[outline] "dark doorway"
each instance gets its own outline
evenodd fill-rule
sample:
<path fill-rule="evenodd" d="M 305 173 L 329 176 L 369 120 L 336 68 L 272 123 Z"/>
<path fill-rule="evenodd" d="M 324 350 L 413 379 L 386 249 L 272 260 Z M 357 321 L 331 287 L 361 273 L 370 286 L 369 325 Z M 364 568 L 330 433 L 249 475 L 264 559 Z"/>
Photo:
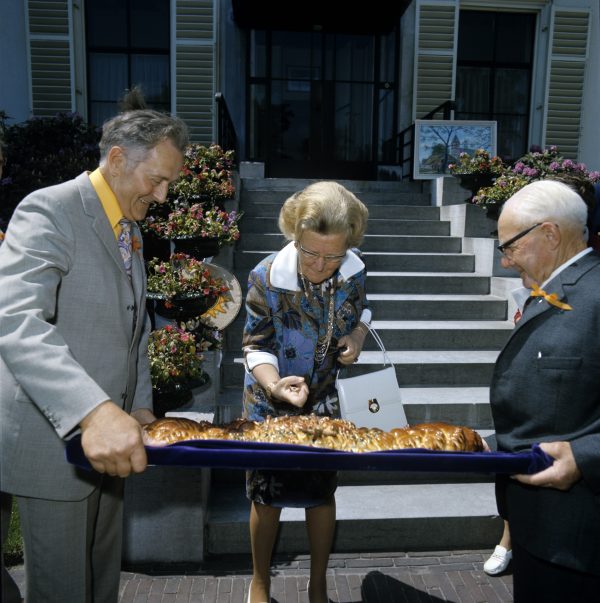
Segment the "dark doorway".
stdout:
<path fill-rule="evenodd" d="M 264 161 L 267 177 L 291 177 L 369 179 L 376 178 L 378 162 L 383 162 L 383 149 L 396 131 L 397 119 L 397 99 L 395 78 L 398 57 L 396 32 L 369 34 L 348 34 L 336 32 L 305 31 L 251 30 L 249 38 L 248 153 L 252 161 Z"/>
<path fill-rule="evenodd" d="M 511 161 L 527 152 L 536 14 L 518 13 L 461 10 L 460 14 L 455 119 L 480 120 L 497 120 L 497 152 L 504 160 Z"/>

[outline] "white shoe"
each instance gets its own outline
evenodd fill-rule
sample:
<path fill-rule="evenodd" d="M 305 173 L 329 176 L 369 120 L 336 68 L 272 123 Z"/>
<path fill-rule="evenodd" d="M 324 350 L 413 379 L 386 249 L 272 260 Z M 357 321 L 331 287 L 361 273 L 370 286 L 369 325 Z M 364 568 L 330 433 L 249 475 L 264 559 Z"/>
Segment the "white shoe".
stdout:
<path fill-rule="evenodd" d="M 507 549 L 501 545 L 497 545 L 492 554 L 484 564 L 483 569 L 489 575 L 496 575 L 504 572 L 507 568 L 512 558 L 512 551 Z"/>

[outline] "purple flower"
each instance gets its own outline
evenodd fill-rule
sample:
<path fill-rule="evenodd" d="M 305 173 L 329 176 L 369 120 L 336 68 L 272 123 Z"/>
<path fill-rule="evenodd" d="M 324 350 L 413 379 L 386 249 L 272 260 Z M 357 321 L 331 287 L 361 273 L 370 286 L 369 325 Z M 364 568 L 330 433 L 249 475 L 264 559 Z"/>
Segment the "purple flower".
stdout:
<path fill-rule="evenodd" d="M 560 165 L 558 162 L 554 161 L 549 166 L 549 170 L 552 171 L 557 171 L 560 169 Z"/>

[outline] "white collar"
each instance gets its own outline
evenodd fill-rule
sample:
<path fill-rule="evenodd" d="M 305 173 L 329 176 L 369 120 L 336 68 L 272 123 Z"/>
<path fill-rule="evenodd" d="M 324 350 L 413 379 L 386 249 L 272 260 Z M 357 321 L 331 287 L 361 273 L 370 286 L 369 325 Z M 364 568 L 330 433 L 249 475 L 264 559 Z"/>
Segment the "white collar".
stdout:
<path fill-rule="evenodd" d="M 300 290 L 298 282 L 298 253 L 294 242 L 292 241 L 277 253 L 273 261 L 270 273 L 270 283 L 275 287 L 292 291 L 296 291 Z M 346 255 L 341 264 L 339 269 L 339 273 L 343 280 L 347 280 L 352 276 L 364 270 L 365 266 L 361 259 L 351 250 L 347 250 Z"/>
<path fill-rule="evenodd" d="M 590 246 L 586 248 L 568 260 L 560 266 L 554 270 L 550 276 L 540 285 L 541 288 L 545 287 L 548 283 L 554 279 L 558 274 L 564 270 L 570 265 L 574 263 L 582 257 L 588 254 L 593 250 Z"/>

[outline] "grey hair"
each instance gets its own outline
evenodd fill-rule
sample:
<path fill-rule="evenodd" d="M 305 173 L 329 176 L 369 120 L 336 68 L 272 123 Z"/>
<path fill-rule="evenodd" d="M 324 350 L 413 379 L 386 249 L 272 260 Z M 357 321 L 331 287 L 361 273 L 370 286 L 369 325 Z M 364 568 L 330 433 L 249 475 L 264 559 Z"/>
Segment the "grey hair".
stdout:
<path fill-rule="evenodd" d="M 99 143 L 100 153 L 100 165 L 104 165 L 109 151 L 113 146 L 118 146 L 126 150 L 127 154 L 128 166 L 133 166 L 144 160 L 150 151 L 162 141 L 169 140 L 183 155 L 189 144 L 189 136 L 187 126 L 180 118 L 153 110 L 145 109 L 124 112 L 104 122 L 102 136 Z"/>
<path fill-rule="evenodd" d="M 344 233 L 348 247 L 360 246 L 366 229 L 368 217 L 368 209 L 353 193 L 337 182 L 329 181 L 321 181 L 312 184 L 288 198 L 284 203 L 280 212 L 278 224 L 281 231 L 288 241 L 299 241 L 304 230 L 326 235 Z"/>
<path fill-rule="evenodd" d="M 525 186 L 508 199 L 504 205 L 502 211 L 511 210 L 515 212 L 516 219 L 524 226 L 530 224 L 547 221 L 574 228 L 585 232 L 588 213 L 588 207 L 578 192 L 572 186 L 555 180 L 548 179 L 535 181 Z"/>

